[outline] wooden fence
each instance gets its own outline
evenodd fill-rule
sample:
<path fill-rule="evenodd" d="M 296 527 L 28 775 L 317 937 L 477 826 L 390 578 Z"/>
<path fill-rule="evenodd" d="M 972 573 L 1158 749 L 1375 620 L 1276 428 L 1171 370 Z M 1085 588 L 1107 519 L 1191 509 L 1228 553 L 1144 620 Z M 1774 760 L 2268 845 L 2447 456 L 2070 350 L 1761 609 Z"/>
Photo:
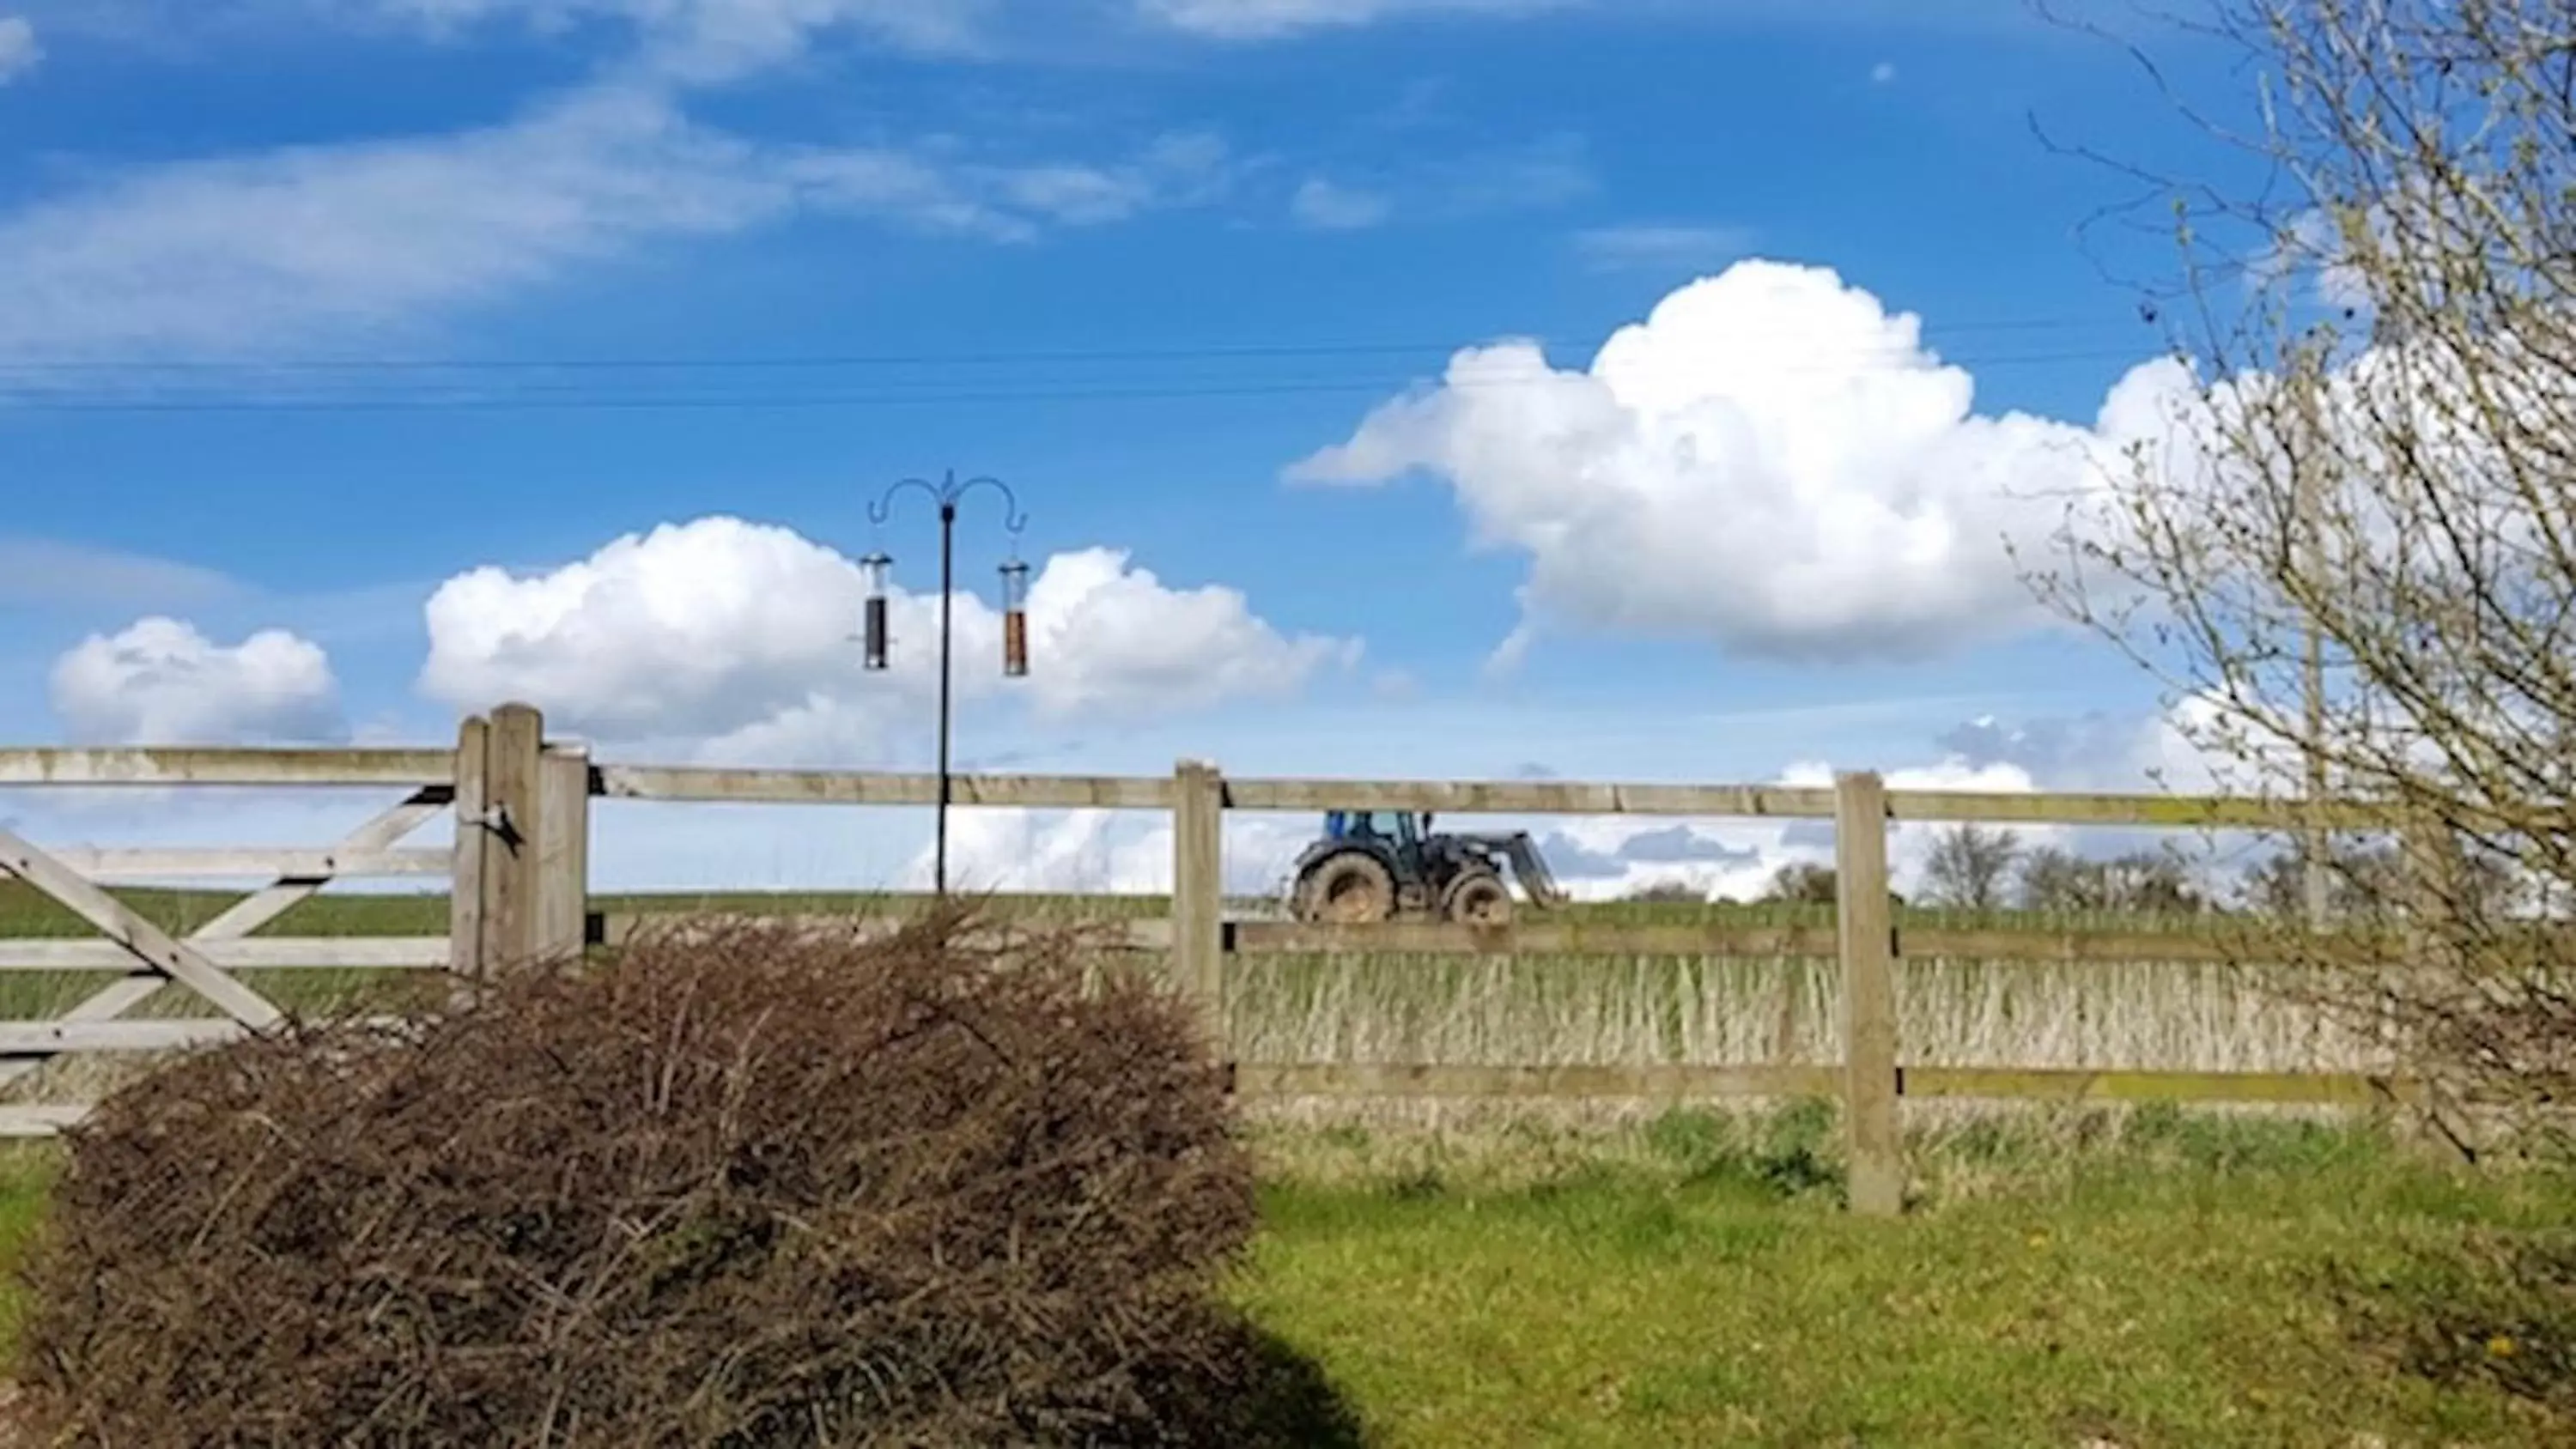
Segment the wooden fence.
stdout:
<path fill-rule="evenodd" d="M 2367 1104 L 2404 1097 L 2406 1082 L 2354 1075 L 2007 1070 L 1909 1066 L 1899 1055 L 1895 981 L 1907 958 L 2198 962 L 2244 960 L 2245 941 L 2191 934 L 1902 929 L 1890 918 L 1887 839 L 1891 823 L 1920 821 L 2262 829 L 2371 829 L 2403 824 L 2382 806 L 2160 795 L 2000 794 L 1891 790 L 1874 773 L 1843 774 L 1832 787 L 1225 778 L 1213 765 L 1184 761 L 1170 777 L 961 776 L 950 783 L 956 806 L 1167 811 L 1174 824 L 1174 885 L 1168 919 L 1131 923 L 1130 944 L 1167 955 L 1172 985 L 1198 1002 L 1221 1038 L 1229 959 L 1262 954 L 1408 953 L 1828 957 L 1841 962 L 1839 1066 L 1526 1066 L 1234 1063 L 1237 1090 L 1249 1096 L 1687 1097 L 1833 1095 L 1845 1104 L 1855 1210 L 1895 1212 L 1902 1189 L 1897 1112 L 1904 1097 L 1991 1097 Z M 94 927 L 100 940 L 0 940 L 0 971 L 122 971 L 122 977 L 53 1020 L 0 1022 L 0 1084 L 69 1052 L 169 1050 L 273 1025 L 282 1011 L 233 973 L 245 968 L 356 967 L 444 971 L 469 981 L 514 962 L 571 952 L 625 929 L 590 912 L 587 887 L 591 800 L 905 806 L 936 804 L 935 776 L 665 767 L 595 763 L 583 747 L 547 741 L 538 712 L 515 704 L 463 723 L 455 750 L 0 749 L 0 787 L 382 787 L 401 792 L 397 804 L 323 849 L 49 850 L 0 830 L 0 874 L 13 875 Z M 1331 927 L 1226 919 L 1222 892 L 1224 813 L 1334 809 L 1833 821 L 1839 896 L 1835 928 L 1537 922 L 1496 928 L 1407 924 Z M 391 939 L 281 938 L 254 934 L 337 880 L 432 875 L 451 880 L 447 936 Z M 106 883 L 141 878 L 236 878 L 255 871 L 273 881 L 182 938 L 161 930 L 109 893 Z M 119 1019 L 171 982 L 197 993 L 223 1014 L 205 1022 Z M 78 1105 L 0 1106 L 0 1134 L 45 1134 L 79 1119 Z M 456 823 L 449 851 L 403 850 L 398 842 L 445 811 Z"/>

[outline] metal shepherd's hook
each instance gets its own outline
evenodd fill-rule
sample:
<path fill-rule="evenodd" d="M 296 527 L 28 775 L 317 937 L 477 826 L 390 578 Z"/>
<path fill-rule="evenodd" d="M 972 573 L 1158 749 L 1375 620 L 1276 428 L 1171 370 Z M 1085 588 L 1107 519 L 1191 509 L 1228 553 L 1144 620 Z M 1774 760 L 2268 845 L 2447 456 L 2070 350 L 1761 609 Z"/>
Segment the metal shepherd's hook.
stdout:
<path fill-rule="evenodd" d="M 964 496 L 979 487 L 989 487 L 1001 495 L 1005 509 L 1004 526 L 1013 541 L 1009 559 L 1001 568 L 1004 611 L 1004 672 L 1007 677 L 1023 677 L 1029 668 L 1025 602 L 1028 566 L 1018 558 L 1017 540 L 1027 522 L 1011 489 L 998 479 L 980 476 L 960 481 L 952 470 L 938 483 L 915 477 L 894 482 L 869 508 L 870 523 L 881 530 L 890 518 L 895 497 L 907 489 L 919 489 L 937 506 L 941 530 L 940 583 L 940 657 L 938 711 L 937 816 L 933 890 L 943 898 L 947 893 L 948 810 L 953 796 L 951 761 L 952 707 L 953 538 L 958 506 Z M 881 550 L 860 561 L 868 588 L 865 625 L 866 667 L 873 672 L 889 668 L 888 585 L 892 559 Z"/>

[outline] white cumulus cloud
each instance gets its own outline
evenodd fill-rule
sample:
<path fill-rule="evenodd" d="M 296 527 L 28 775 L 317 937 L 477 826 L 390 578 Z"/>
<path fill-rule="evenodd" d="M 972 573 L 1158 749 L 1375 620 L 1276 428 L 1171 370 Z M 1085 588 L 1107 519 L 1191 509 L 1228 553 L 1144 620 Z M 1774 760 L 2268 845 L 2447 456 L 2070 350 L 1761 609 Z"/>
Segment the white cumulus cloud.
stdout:
<path fill-rule="evenodd" d="M 430 650 L 419 684 L 428 695 L 465 710 L 521 698 L 545 708 L 565 729 L 611 740 L 695 740 L 714 759 L 819 761 L 875 753 L 885 728 L 916 710 L 935 688 L 937 597 L 895 589 L 890 608 L 894 666 L 881 676 L 862 673 L 858 630 L 865 585 L 852 559 L 783 527 L 712 516 L 619 538 L 585 559 L 530 577 L 486 567 L 448 580 L 426 605 Z M 1015 691 L 1043 718 L 1150 714 L 1296 691 L 1322 665 L 1356 659 L 1356 643 L 1284 635 L 1256 615 L 1240 592 L 1219 586 L 1173 588 L 1111 548 L 1058 552 L 1037 568 L 1028 596 L 1032 667 L 1024 681 L 1000 678 L 1001 616 L 963 581 L 955 604 L 956 682 L 962 696 Z"/>
<path fill-rule="evenodd" d="M 1911 656 L 2034 624 L 2040 614 L 2004 540 L 2046 541 L 2072 500 L 2098 498 L 2124 440 L 2165 423 L 2180 369 L 2168 360 L 2141 365 L 2115 388 L 2094 426 L 1975 410 L 1973 378 L 1923 347 L 1920 323 L 1822 268 L 1748 259 L 1672 293 L 1642 322 L 1614 334 L 1587 369 L 1557 369 L 1535 343 L 1509 342 L 1457 353 L 1441 384 L 1381 405 L 1348 440 L 1294 465 L 1289 476 L 1306 482 L 1377 485 L 1420 471 L 1450 484 L 1480 543 L 1527 556 L 1526 630 L 1558 624 L 1599 631 L 1706 640 L 1751 656 L 1813 659 Z"/>
<path fill-rule="evenodd" d="M 86 743 L 204 744 L 321 741 L 346 734 L 337 685 L 325 650 L 281 629 L 262 631 L 231 647 L 212 642 L 189 623 L 153 615 L 112 636 L 92 635 L 61 656 L 50 673 L 51 705 L 73 739 Z"/>

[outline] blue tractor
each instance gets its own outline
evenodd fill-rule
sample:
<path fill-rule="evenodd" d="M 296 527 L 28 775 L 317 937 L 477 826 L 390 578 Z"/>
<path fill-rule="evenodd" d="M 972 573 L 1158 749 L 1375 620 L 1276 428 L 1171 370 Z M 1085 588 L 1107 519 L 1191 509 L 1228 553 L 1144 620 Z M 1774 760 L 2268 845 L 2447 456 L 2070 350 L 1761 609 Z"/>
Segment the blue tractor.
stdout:
<path fill-rule="evenodd" d="M 1363 924 L 1405 917 L 1441 919 L 1468 925 L 1499 926 L 1510 922 L 1515 899 L 1503 873 L 1508 868 L 1534 906 L 1551 910 L 1567 902 L 1528 834 L 1434 834 L 1431 814 L 1412 812 L 1329 812 L 1323 834 L 1298 859 L 1291 896 L 1291 913 L 1300 921 L 1325 924 Z"/>

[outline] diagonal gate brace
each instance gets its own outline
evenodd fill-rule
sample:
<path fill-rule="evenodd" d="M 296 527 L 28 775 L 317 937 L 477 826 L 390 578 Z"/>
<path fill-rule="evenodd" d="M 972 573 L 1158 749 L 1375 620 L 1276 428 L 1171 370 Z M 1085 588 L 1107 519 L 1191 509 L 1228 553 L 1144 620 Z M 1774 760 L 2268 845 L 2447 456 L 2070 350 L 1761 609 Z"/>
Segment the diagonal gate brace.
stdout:
<path fill-rule="evenodd" d="M 30 886 L 77 915 L 150 968 L 191 988 L 234 1020 L 255 1030 L 269 1028 L 284 1018 L 277 1006 L 215 965 L 199 951 L 145 919 L 93 882 L 12 832 L 0 828 L 0 869 L 27 882 Z"/>
<path fill-rule="evenodd" d="M 188 940 L 199 942 L 241 940 L 321 891 L 328 882 L 322 879 L 285 879 L 247 897 L 193 932 Z M 441 813 L 454 797 L 449 786 L 427 786 L 359 827 L 333 846 L 334 851 L 354 853 L 390 848 Z M 170 979 L 156 970 L 146 969 L 113 983 L 72 1007 L 58 1019 L 68 1022 L 96 1022 L 114 1020 L 155 994 Z M 0 1061 L 0 1086 L 17 1080 L 41 1067 L 42 1059 L 14 1058 Z"/>

